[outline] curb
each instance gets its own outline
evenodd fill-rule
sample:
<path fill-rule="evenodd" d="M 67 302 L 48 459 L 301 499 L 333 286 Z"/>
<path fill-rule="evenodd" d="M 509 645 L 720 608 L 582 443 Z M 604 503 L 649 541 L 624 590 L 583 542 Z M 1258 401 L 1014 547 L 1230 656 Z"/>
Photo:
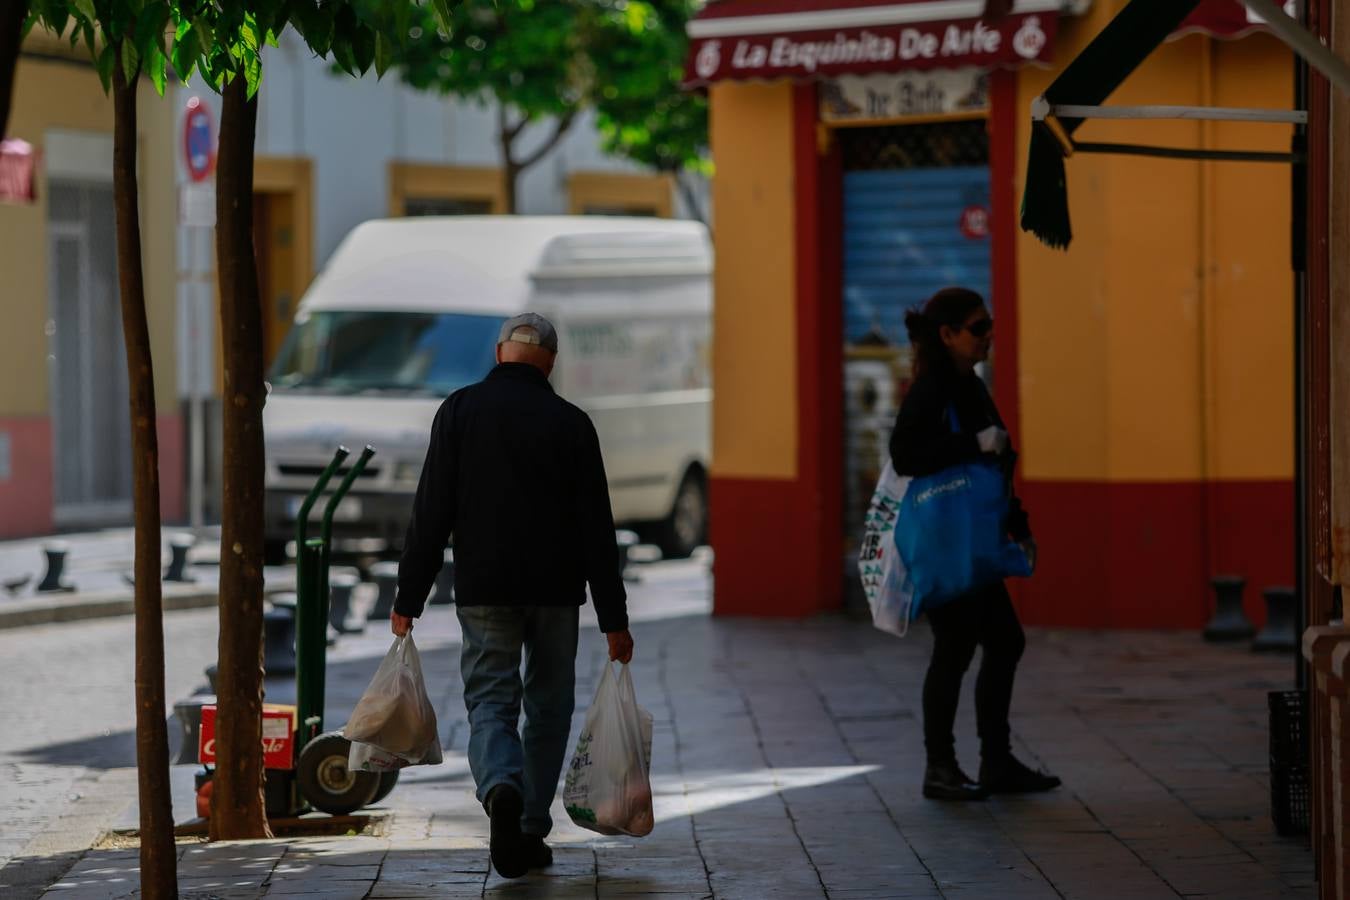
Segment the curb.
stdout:
<path fill-rule="evenodd" d="M 116 617 L 134 614 L 135 596 L 133 592 L 107 591 L 27 598 L 21 600 L 0 602 L 0 629 L 70 622 L 90 619 Z M 214 587 L 206 588 L 189 586 L 163 585 L 162 604 L 164 612 L 215 607 L 218 603 L 218 590 Z M 264 596 L 295 590 L 294 583 L 289 581 L 265 586 Z"/>

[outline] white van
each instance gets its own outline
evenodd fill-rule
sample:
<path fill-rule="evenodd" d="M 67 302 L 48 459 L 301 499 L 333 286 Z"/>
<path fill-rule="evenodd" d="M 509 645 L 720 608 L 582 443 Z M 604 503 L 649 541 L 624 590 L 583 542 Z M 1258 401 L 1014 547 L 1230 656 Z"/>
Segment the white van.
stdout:
<path fill-rule="evenodd" d="M 559 394 L 588 411 L 600 436 L 616 521 L 659 543 L 668 555 L 686 555 L 705 540 L 710 421 L 711 251 L 705 227 L 697 223 L 655 219 L 595 217 L 465 217 L 382 219 L 361 224 L 344 240 L 300 302 L 294 325 L 269 374 L 271 389 L 264 411 L 266 446 L 266 542 L 269 559 L 278 560 L 293 537 L 298 506 L 340 443 L 357 453 L 367 443 L 379 451 L 334 515 L 334 535 L 340 545 L 359 538 L 401 548 L 435 412 L 447 394 L 483 378 L 492 367 L 499 325 L 522 310 L 543 314 L 557 326 L 561 352 L 551 381 Z"/>

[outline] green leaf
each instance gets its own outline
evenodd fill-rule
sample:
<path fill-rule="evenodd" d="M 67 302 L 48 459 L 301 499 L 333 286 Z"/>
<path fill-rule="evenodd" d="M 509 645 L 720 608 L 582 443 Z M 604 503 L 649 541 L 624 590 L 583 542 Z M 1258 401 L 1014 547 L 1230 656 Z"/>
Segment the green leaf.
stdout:
<path fill-rule="evenodd" d="M 147 57 L 151 48 L 162 47 L 163 36 L 169 20 L 170 12 L 167 5 L 157 4 L 152 7 L 146 7 L 136 19 L 133 35 L 135 45 L 142 56 Z"/>
<path fill-rule="evenodd" d="M 437 17 L 440 21 L 441 26 L 447 31 L 453 33 L 453 22 L 454 18 L 452 9 L 450 4 L 450 0 L 433 0 L 432 5 Z"/>
<path fill-rule="evenodd" d="M 206 18 L 202 17 L 197 17 L 192 20 L 192 27 L 197 34 L 200 48 L 205 51 L 214 46 L 216 40 L 214 30 Z"/>
<path fill-rule="evenodd" d="M 121 43 L 121 56 L 123 73 L 128 84 L 134 83 L 138 74 L 141 58 L 140 53 L 131 41 L 124 39 Z"/>
<path fill-rule="evenodd" d="M 97 20 L 97 13 L 96 13 L 93 0 L 73 0 L 72 5 L 76 14 L 88 23 L 92 23 Z"/>
<path fill-rule="evenodd" d="M 157 45 L 152 44 L 147 53 L 145 62 L 147 73 L 156 91 L 160 96 L 164 96 L 167 80 L 167 61 L 164 54 Z"/>
<path fill-rule="evenodd" d="M 292 12 L 292 23 L 309 48 L 318 56 L 327 56 L 332 46 L 334 33 L 334 8 L 330 3 L 321 8 L 317 7 L 311 2 L 300 1 L 295 6 Z"/>
<path fill-rule="evenodd" d="M 174 69 L 180 79 L 185 82 L 189 80 L 194 70 L 198 67 L 202 53 L 202 46 L 198 30 L 187 23 L 181 23 L 176 33 L 171 53 L 171 57 Z"/>
<path fill-rule="evenodd" d="M 39 15 L 37 11 L 33 10 L 28 13 L 22 26 L 20 33 L 20 45 L 27 38 L 38 21 Z"/>
<path fill-rule="evenodd" d="M 111 45 L 107 45 L 96 60 L 96 69 L 105 92 L 110 92 L 112 87 L 112 78 L 113 68 L 116 63 L 116 57 L 115 48 Z"/>
<path fill-rule="evenodd" d="M 394 63 L 393 51 L 388 39 L 381 33 L 375 33 L 375 65 L 377 77 L 382 78 L 385 73 Z"/>
<path fill-rule="evenodd" d="M 262 69 L 261 56 L 257 53 L 250 52 L 245 54 L 243 70 L 247 85 L 247 98 L 252 99 L 256 94 L 260 86 L 262 78 Z"/>

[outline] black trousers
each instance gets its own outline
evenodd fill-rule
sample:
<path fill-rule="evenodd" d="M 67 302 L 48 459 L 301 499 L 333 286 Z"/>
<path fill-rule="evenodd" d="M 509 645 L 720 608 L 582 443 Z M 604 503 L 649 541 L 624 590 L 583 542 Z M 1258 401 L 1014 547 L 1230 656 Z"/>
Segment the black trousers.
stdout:
<path fill-rule="evenodd" d="M 955 761 L 954 725 L 962 681 L 977 646 L 984 650 L 975 690 L 976 717 L 983 759 L 995 759 L 1011 752 L 1009 712 L 1016 669 L 1025 647 L 1025 636 L 1005 586 L 1001 582 L 927 611 L 934 637 L 934 647 L 923 689 L 924 734 L 928 762 Z"/>

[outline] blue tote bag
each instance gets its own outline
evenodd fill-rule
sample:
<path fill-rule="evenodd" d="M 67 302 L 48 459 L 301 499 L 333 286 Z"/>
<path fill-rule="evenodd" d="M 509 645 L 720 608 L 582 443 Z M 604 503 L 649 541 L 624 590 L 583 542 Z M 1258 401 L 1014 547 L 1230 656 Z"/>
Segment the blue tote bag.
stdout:
<path fill-rule="evenodd" d="M 1032 567 L 1023 549 L 1006 535 L 1006 521 L 1009 510 L 1009 493 L 1004 473 L 996 463 L 980 461 L 954 466 L 928 476 L 912 478 L 901 502 L 893 537 L 913 589 L 912 618 L 947 601 L 1011 576 L 1030 576 Z M 960 430 L 952 410 L 953 431 Z"/>

